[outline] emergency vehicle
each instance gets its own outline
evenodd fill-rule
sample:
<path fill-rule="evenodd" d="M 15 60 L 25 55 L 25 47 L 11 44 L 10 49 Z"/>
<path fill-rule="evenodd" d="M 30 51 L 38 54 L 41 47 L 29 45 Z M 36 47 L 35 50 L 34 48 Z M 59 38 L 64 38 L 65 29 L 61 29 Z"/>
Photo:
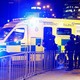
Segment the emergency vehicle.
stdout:
<path fill-rule="evenodd" d="M 42 46 L 43 42 L 43 40 L 47 34 L 47 33 L 51 32 L 54 36 L 55 34 L 55 41 L 58 46 L 58 52 L 64 52 L 65 48 L 64 47 L 68 40 L 69 40 L 70 34 L 80 35 L 80 20 L 76 20 L 62 19 L 46 18 L 37 18 L 31 17 L 33 18 L 25 19 L 20 18 L 18 19 L 14 19 L 10 22 L 6 24 L 1 28 L 3 29 L 0 29 L 0 52 L 6 52 L 12 54 L 10 53 L 25 52 L 23 51 L 32 52 L 42 52 L 44 51 L 44 47 Z"/>

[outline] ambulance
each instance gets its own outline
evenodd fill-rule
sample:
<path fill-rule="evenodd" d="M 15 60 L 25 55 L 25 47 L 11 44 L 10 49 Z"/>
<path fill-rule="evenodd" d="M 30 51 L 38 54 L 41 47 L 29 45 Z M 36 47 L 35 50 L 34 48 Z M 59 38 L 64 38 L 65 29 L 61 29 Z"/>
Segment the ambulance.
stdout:
<path fill-rule="evenodd" d="M 51 31 L 52 35 L 55 35 L 55 41 L 58 46 L 58 52 L 61 53 L 65 51 L 65 48 L 64 47 L 68 40 L 69 40 L 70 36 L 70 34 L 79 35 L 80 35 L 80 20 L 74 20 L 64 19 L 48 18 L 35 18 L 34 17 L 26 19 L 22 18 L 14 19 L 10 22 L 4 25 L 0 30 L 0 53 L 3 52 L 10 53 L 10 54 L 14 53 L 18 53 L 26 51 L 29 52 L 44 52 L 43 41 L 43 40 L 49 31 L 50 33 Z"/>

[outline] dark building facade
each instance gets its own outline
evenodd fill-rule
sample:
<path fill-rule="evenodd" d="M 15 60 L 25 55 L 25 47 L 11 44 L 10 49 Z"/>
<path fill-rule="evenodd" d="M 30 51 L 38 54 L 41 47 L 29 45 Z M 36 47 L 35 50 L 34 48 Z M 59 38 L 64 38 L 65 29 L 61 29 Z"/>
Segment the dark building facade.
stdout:
<path fill-rule="evenodd" d="M 63 18 L 72 19 L 80 19 L 80 0 L 67 0 L 65 4 L 64 3 L 63 14 Z"/>

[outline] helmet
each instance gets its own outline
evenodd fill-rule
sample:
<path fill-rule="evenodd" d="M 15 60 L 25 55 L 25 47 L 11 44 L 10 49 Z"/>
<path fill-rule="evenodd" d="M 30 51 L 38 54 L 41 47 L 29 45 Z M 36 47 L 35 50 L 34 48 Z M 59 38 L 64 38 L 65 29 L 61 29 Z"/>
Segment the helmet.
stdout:
<path fill-rule="evenodd" d="M 72 34 L 71 33 L 70 38 L 75 38 L 75 36 L 76 35 Z"/>

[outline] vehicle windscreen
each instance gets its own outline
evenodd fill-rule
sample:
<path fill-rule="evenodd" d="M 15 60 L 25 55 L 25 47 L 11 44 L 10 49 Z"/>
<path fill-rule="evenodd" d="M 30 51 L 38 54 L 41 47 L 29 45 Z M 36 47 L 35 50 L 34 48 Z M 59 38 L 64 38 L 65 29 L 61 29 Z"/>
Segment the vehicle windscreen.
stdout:
<path fill-rule="evenodd" d="M 13 28 L 1 28 L 0 31 L 0 40 L 3 40 L 9 33 L 12 29 Z"/>

